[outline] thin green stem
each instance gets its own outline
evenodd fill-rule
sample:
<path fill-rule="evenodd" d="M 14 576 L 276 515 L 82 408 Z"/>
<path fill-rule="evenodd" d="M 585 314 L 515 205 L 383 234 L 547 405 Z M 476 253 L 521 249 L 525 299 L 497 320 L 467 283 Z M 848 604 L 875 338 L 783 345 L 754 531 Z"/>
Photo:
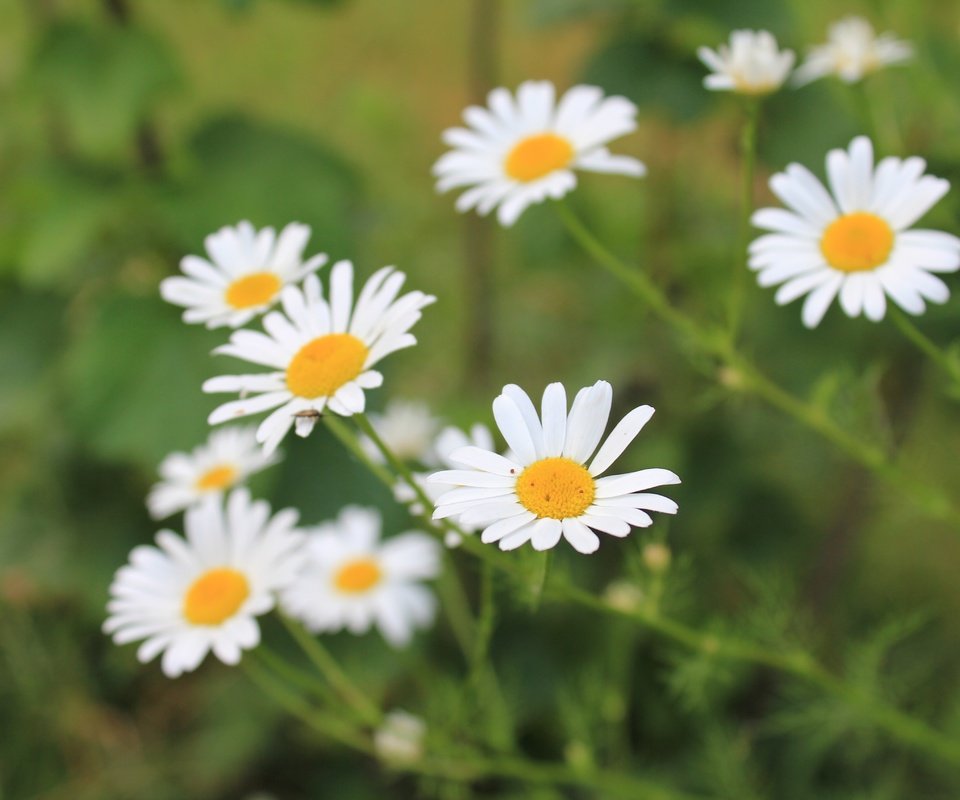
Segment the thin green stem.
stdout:
<path fill-rule="evenodd" d="M 727 336 L 705 328 L 671 304 L 666 295 L 647 278 L 637 279 L 641 274 L 626 265 L 597 239 L 564 203 L 556 203 L 558 212 L 574 239 L 603 266 L 643 300 L 655 314 L 672 327 L 701 353 L 719 359 L 727 369 L 716 374 L 725 385 L 753 394 L 830 441 L 851 459 L 865 467 L 909 499 L 927 516 L 960 526 L 960 510 L 950 496 L 941 490 L 921 484 L 908 472 L 891 461 L 883 449 L 866 443 L 848 433 L 821 409 L 795 397 L 764 375 L 762 371 L 737 350 Z"/>
<path fill-rule="evenodd" d="M 471 658 L 471 672 L 470 683 L 475 687 L 480 685 L 484 674 L 487 670 L 487 665 L 491 640 L 496 618 L 495 603 L 494 566 L 488 561 L 483 561 L 481 569 L 480 610 Z"/>
<path fill-rule="evenodd" d="M 311 635 L 297 622 L 281 614 L 281 621 L 310 660 L 345 702 L 367 723 L 374 726 L 378 725 L 382 718 L 382 713 L 377 705 L 360 689 L 353 683 L 332 655 L 316 638 Z"/>
<path fill-rule="evenodd" d="M 960 385 L 960 364 L 937 345 L 918 328 L 906 313 L 891 304 L 889 308 L 889 314 L 897 326 L 909 341 L 913 344 L 927 356 L 941 369 L 947 374 L 953 383 Z"/>
<path fill-rule="evenodd" d="M 757 132 L 760 110 L 760 99 L 751 97 L 746 99 L 745 118 L 740 139 L 741 161 L 741 193 L 737 247 L 734 259 L 731 286 L 729 317 L 729 331 L 731 341 L 736 341 L 741 323 L 746 287 L 746 255 L 750 231 L 750 219 L 753 208 L 753 188 L 757 146 Z"/>
<path fill-rule="evenodd" d="M 325 414 L 323 420 L 326 426 L 341 443 L 386 486 L 392 490 L 395 482 L 392 474 L 387 467 L 373 460 L 362 446 L 349 427 L 341 418 L 331 414 Z"/>
<path fill-rule="evenodd" d="M 288 685 L 274 675 L 269 668 L 257 661 L 255 652 L 243 660 L 242 667 L 250 679 L 275 702 L 289 713 L 296 717 L 321 734 L 354 748 L 370 754 L 374 753 L 372 744 L 363 734 L 351 726 L 342 722 L 336 715 L 320 713 L 303 697 L 290 689 Z"/>

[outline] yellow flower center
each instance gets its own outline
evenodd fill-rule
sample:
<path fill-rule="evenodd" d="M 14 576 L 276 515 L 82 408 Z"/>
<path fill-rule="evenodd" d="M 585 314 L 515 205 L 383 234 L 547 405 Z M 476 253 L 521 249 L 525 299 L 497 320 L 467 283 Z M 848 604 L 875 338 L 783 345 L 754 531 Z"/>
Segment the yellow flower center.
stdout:
<path fill-rule="evenodd" d="M 566 457 L 551 457 L 537 461 L 525 468 L 518 478 L 515 487 L 520 504 L 541 518 L 563 519 L 581 516 L 593 502 L 595 495 L 594 479 L 585 467 Z"/>
<path fill-rule="evenodd" d="M 195 482 L 195 488 L 201 491 L 214 491 L 223 489 L 231 485 L 236 479 L 238 474 L 235 467 L 228 465 L 220 465 L 211 468 L 201 475 Z"/>
<path fill-rule="evenodd" d="M 227 287 L 225 295 L 226 302 L 235 309 L 245 309 L 266 304 L 272 300 L 280 289 L 282 285 L 280 278 L 272 272 L 254 272 L 234 281 Z"/>
<path fill-rule="evenodd" d="M 567 139 L 552 133 L 543 133 L 530 136 L 517 143 L 506 157 L 504 167 L 508 176 L 518 181 L 527 182 L 538 179 L 554 171 L 567 167 L 574 157 L 574 148 Z"/>
<path fill-rule="evenodd" d="M 288 388 L 295 396 L 311 399 L 331 396 L 344 384 L 354 379 L 361 373 L 369 351 L 365 344 L 353 335 L 339 333 L 321 336 L 305 344 L 292 359 L 286 371 L 286 381 Z"/>
<path fill-rule="evenodd" d="M 830 266 L 845 272 L 852 272 L 872 270 L 886 263 L 894 244 L 894 232 L 886 221 L 871 213 L 865 212 L 853 212 L 839 217 L 828 226 L 820 242 L 821 251 Z"/>
<path fill-rule="evenodd" d="M 250 594 L 248 581 L 242 573 L 230 568 L 223 567 L 209 570 L 196 579 L 190 587 L 184 600 L 183 613 L 188 622 L 194 625 L 219 625 L 236 613 Z"/>
<path fill-rule="evenodd" d="M 363 558 L 346 563 L 337 573 L 333 582 L 339 591 L 352 594 L 366 592 L 379 583 L 382 577 L 382 572 L 379 566 L 373 559 Z"/>

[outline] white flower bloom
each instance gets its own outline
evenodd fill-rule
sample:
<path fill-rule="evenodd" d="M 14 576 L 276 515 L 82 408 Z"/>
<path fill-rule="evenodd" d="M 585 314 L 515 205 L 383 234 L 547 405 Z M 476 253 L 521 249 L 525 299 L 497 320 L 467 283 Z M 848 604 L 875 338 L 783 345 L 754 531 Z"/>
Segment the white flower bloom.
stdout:
<path fill-rule="evenodd" d="M 332 632 L 346 629 L 355 634 L 366 633 L 374 624 L 392 647 L 402 647 L 409 643 L 415 629 L 429 627 L 435 615 L 436 602 L 432 593 L 418 582 L 435 578 L 440 572 L 440 547 L 432 537 L 418 532 L 407 532 L 380 543 L 381 517 L 375 509 L 348 506 L 343 509 L 335 521 L 318 526 L 310 531 L 306 545 L 307 562 L 297 579 L 282 595 L 283 607 L 313 632 Z"/>
<path fill-rule="evenodd" d="M 103 628 L 119 644 L 142 640 L 137 657 L 145 664 L 163 652 L 162 669 L 169 678 L 196 669 L 209 651 L 225 664 L 238 664 L 242 651 L 256 647 L 261 636 L 256 617 L 273 609 L 276 592 L 292 583 L 303 561 L 303 536 L 294 529 L 298 514 L 290 508 L 271 516 L 270 507 L 265 501 L 252 501 L 247 489 L 237 489 L 223 502 L 216 496 L 188 510 L 185 516 L 185 539 L 166 529 L 156 534 L 156 546 L 139 546 L 132 551 L 129 564 L 118 571 L 110 588 L 109 615 Z"/>
<path fill-rule="evenodd" d="M 829 29 L 827 43 L 811 49 L 805 61 L 795 72 L 794 80 L 799 86 L 829 75 L 836 75 L 846 83 L 854 83 L 884 66 L 904 62 L 913 56 L 912 46 L 907 42 L 899 40 L 890 32 L 877 36 L 869 22 L 861 17 L 850 16 L 832 24 Z"/>
<path fill-rule="evenodd" d="M 706 47 L 699 48 L 697 52 L 699 58 L 714 73 L 705 77 L 704 84 L 708 90 L 729 91 L 750 95 L 764 95 L 775 91 L 781 87 L 793 67 L 796 55 L 790 50 L 779 51 L 775 37 L 767 31 L 736 30 L 731 33 L 729 46 L 722 43 L 715 51 Z"/>
<path fill-rule="evenodd" d="M 850 318 L 862 314 L 876 322 L 884 317 L 886 306 L 885 295 L 910 314 L 922 314 L 927 301 L 943 304 L 950 294 L 946 285 L 932 273 L 956 271 L 960 265 L 960 239 L 948 233 L 931 230 L 909 230 L 949 189 L 948 181 L 924 174 L 925 162 L 920 158 L 884 158 L 874 167 L 872 144 L 866 137 L 856 137 L 847 150 L 830 150 L 826 162 L 831 193 L 805 168 L 796 163 L 771 178 L 770 188 L 790 209 L 764 208 L 753 213 L 753 225 L 773 232 L 759 237 L 750 246 L 749 267 L 758 272 L 758 283 L 764 287 L 780 285 L 774 300 L 781 306 L 807 294 L 802 313 L 803 324 L 810 328 L 817 326 L 838 293 L 841 306 Z"/>
<path fill-rule="evenodd" d="M 380 759 L 388 763 L 399 764 L 408 764 L 421 760 L 423 753 L 423 741 L 427 730 L 425 722 L 421 718 L 400 709 L 387 713 L 382 724 L 374 733 L 373 741 L 375 750 Z"/>
<path fill-rule="evenodd" d="M 299 281 L 323 266 L 329 258 L 324 254 L 315 255 L 304 263 L 302 256 L 310 235 L 310 227 L 299 223 L 288 223 L 277 237 L 273 228 L 268 227 L 258 231 L 246 220 L 233 227 L 225 227 L 204 239 L 209 260 L 190 254 L 181 260 L 181 269 L 185 276 L 176 276 L 164 279 L 160 285 L 161 296 L 170 303 L 184 307 L 183 320 L 188 323 L 206 323 L 208 328 L 242 326 L 274 304 L 285 285 Z"/>
<path fill-rule="evenodd" d="M 439 192 L 470 186 L 457 200 L 456 209 L 462 212 L 475 208 L 483 216 L 498 206 L 498 219 L 503 226 L 511 226 L 529 205 L 551 198 L 560 199 L 577 185 L 575 169 L 640 177 L 645 174 L 645 166 L 635 158 L 610 154 L 605 144 L 636 129 L 636 106 L 625 98 L 617 96 L 605 98 L 601 89 L 591 86 L 574 86 L 556 102 L 554 85 L 546 81 L 529 81 L 520 85 L 515 96 L 503 87 L 489 92 L 487 109 L 471 105 L 462 114 L 468 128 L 450 128 L 443 133 L 443 141 L 454 149 L 440 158 L 433 167 Z"/>
<path fill-rule="evenodd" d="M 324 409 L 346 417 L 365 409 L 365 391 L 382 385 L 382 373 L 372 369 L 384 356 L 417 343 L 409 329 L 421 318 L 421 310 L 436 299 L 417 290 L 397 297 L 406 276 L 387 266 L 370 277 L 353 303 L 353 267 L 349 261 L 339 261 L 331 270 L 329 302 L 323 296 L 320 282 L 314 274 L 308 277 L 301 288 L 288 285 L 281 294 L 282 311 L 273 311 L 263 318 L 264 333 L 247 330 L 234 331 L 229 342 L 213 351 L 278 370 L 259 374 L 217 377 L 204 382 L 204 392 L 240 392 L 242 398 L 219 406 L 208 418 L 211 425 L 273 409 L 257 429 L 257 439 L 270 454 L 296 422 L 298 435 L 307 435 Z"/>
<path fill-rule="evenodd" d="M 155 519 L 161 519 L 198 503 L 208 496 L 225 492 L 254 474 L 278 462 L 279 454 L 267 455 L 257 443 L 254 428 L 233 426 L 211 433 L 206 443 L 195 448 L 191 453 L 175 452 L 166 457 L 159 466 L 160 482 L 154 485 L 147 498 L 148 509 Z"/>
<path fill-rule="evenodd" d="M 450 459 L 451 453 L 460 448 L 472 445 L 487 450 L 494 450 L 493 438 L 489 429 L 481 424 L 476 424 L 471 427 L 469 435 L 455 426 L 448 426 L 439 434 L 433 446 L 439 464 L 453 470 L 460 465 Z M 407 482 L 401 479 L 397 481 L 393 491 L 397 501 L 408 506 L 412 514 L 419 515 L 426 512 L 416 493 Z M 422 472 L 412 475 L 418 486 L 433 504 L 448 488 L 428 481 L 429 473 Z M 445 544 L 451 548 L 459 546 L 462 537 L 456 532 L 448 531 L 445 536 Z M 460 525 L 464 532 L 474 533 L 480 526 Z"/>
<path fill-rule="evenodd" d="M 440 421 L 432 413 L 428 405 L 422 402 L 393 399 L 387 403 L 383 414 L 369 414 L 370 423 L 384 442 L 397 457 L 406 462 L 417 462 L 430 466 L 436 465 L 436 456 L 433 449 L 433 439 L 440 425 Z M 368 437 L 363 436 L 360 441 L 364 450 L 370 458 L 378 463 L 383 463 L 384 459 L 376 445 Z"/>
<path fill-rule="evenodd" d="M 612 400 L 611 384 L 600 381 L 578 391 L 568 415 L 566 393 L 561 383 L 550 384 L 544 391 L 540 417 L 527 394 L 516 385 L 507 385 L 493 403 L 495 421 L 512 451 L 509 458 L 472 445 L 455 451 L 449 457 L 463 468 L 435 473 L 429 480 L 454 488 L 438 498 L 434 519 L 458 517 L 463 524 L 485 526 L 481 538 L 484 543 L 498 542 L 501 550 L 512 550 L 529 541 L 537 551 L 556 547 L 562 535 L 580 553 L 596 552 L 600 542 L 594 530 L 624 538 L 633 526 L 648 527 L 653 521 L 643 509 L 672 514 L 678 509 L 675 502 L 661 495 L 646 493 L 649 488 L 681 482 L 675 474 L 665 469 L 647 469 L 626 474 L 600 477 L 624 451 L 655 412 L 651 406 L 640 406 L 624 416 L 597 451 L 608 421 Z"/>

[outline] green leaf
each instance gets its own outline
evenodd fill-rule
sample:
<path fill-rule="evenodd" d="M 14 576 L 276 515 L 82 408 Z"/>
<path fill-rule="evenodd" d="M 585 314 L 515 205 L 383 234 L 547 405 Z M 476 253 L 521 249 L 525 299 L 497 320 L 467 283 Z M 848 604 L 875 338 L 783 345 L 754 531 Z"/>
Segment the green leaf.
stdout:
<path fill-rule="evenodd" d="M 65 126 L 69 142 L 83 153 L 100 157 L 110 157 L 130 146 L 138 128 L 153 108 L 156 100 L 179 83 L 179 68 L 164 41 L 136 27 L 63 22 L 47 29 L 35 52 L 28 88 L 33 88 L 56 109 Z"/>

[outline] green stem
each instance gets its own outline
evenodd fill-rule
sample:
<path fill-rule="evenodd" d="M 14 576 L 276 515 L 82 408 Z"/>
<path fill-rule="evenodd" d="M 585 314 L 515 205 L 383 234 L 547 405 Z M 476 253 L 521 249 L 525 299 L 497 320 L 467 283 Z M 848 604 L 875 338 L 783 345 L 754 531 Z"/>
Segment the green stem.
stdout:
<path fill-rule="evenodd" d="M 483 561 L 481 571 L 480 611 L 471 659 L 471 674 L 470 683 L 475 687 L 480 685 L 482 677 L 486 671 L 490 645 L 496 617 L 495 604 L 494 566 L 488 561 Z"/>
<path fill-rule="evenodd" d="M 908 498 L 927 516 L 960 526 L 960 510 L 951 497 L 941 490 L 921 484 L 907 471 L 892 463 L 881 448 L 867 444 L 848 433 L 820 409 L 797 398 L 776 384 L 737 350 L 728 337 L 703 327 L 681 311 L 673 307 L 663 292 L 647 278 L 626 265 L 597 239 L 565 204 L 557 203 L 558 212 L 574 239 L 603 266 L 649 305 L 650 309 L 701 352 L 694 356 L 710 355 L 721 360 L 727 368 L 723 383 L 753 394 L 830 441 L 854 461 L 862 465 Z"/>
<path fill-rule="evenodd" d="M 913 344 L 933 361 L 941 369 L 948 375 L 953 383 L 960 385 L 960 364 L 946 353 L 918 328 L 906 313 L 892 304 L 889 307 L 889 314 L 897 326 L 906 337 Z"/>
<path fill-rule="evenodd" d="M 241 666 L 252 681 L 260 687 L 262 691 L 289 713 L 296 717 L 321 734 L 354 748 L 370 754 L 374 752 L 372 744 L 363 734 L 339 720 L 337 716 L 319 712 L 299 694 L 290 690 L 287 684 L 280 680 L 264 665 L 258 662 L 255 653 L 244 659 Z"/>
<path fill-rule="evenodd" d="M 739 331 L 746 288 L 746 256 L 750 233 L 750 219 L 753 209 L 753 189 L 757 144 L 757 132 L 760 108 L 760 99 L 749 97 L 746 101 L 746 117 L 741 133 L 740 143 L 741 155 L 741 200 L 739 214 L 739 231 L 731 281 L 729 320 L 730 339 L 735 342 Z"/>
<path fill-rule="evenodd" d="M 383 465 L 373 460 L 360 444 L 350 429 L 341 418 L 333 414 L 324 414 L 323 419 L 324 423 L 334 436 L 386 486 L 392 490 L 394 485 L 394 479 L 389 469 Z"/>
<path fill-rule="evenodd" d="M 353 709 L 365 722 L 373 726 L 378 725 L 382 718 L 382 713 L 377 705 L 370 700 L 365 693 L 354 684 L 326 648 L 297 622 L 281 614 L 279 618 L 307 656 L 333 688 Z"/>

